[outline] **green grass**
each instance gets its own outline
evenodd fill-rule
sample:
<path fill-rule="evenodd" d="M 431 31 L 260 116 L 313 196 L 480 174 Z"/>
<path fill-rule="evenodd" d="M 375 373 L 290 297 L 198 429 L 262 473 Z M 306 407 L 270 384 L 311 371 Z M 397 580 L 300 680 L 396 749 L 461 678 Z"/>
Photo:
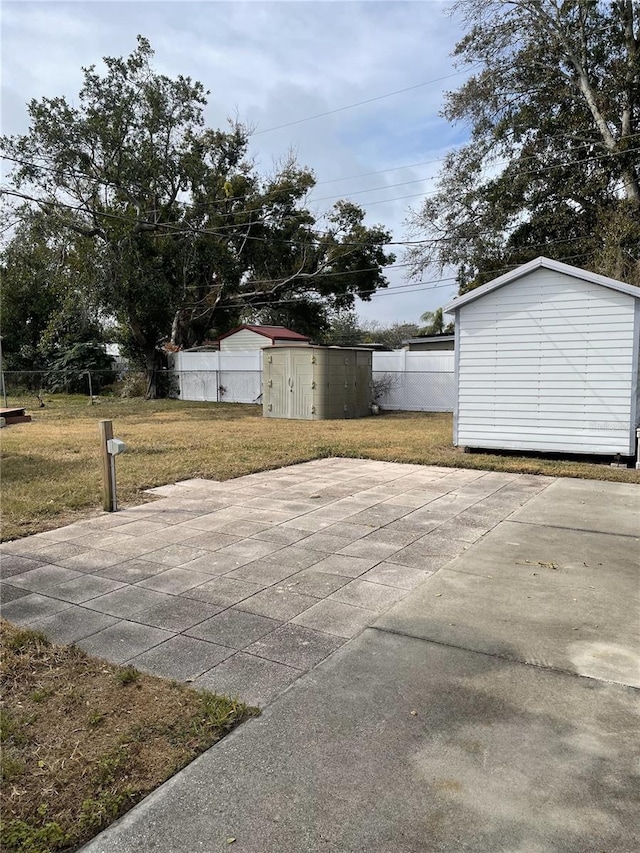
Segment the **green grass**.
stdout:
<path fill-rule="evenodd" d="M 24 631 L 0 620 L 0 634 L 2 638 L 0 732 L 2 783 L 0 790 L 0 842 L 3 853 L 64 853 L 76 849 L 241 722 L 257 712 L 232 698 L 196 691 L 182 685 L 89 657 L 78 648 L 53 645 L 34 632 Z"/>
<path fill-rule="evenodd" d="M 151 401 L 105 398 L 91 406 L 85 396 L 47 395 L 45 408 L 32 410 L 33 423 L 11 426 L 0 433 L 2 448 L 2 538 L 6 540 L 56 527 L 100 510 L 101 489 L 98 429 L 99 419 L 112 419 L 115 435 L 126 442 L 128 451 L 117 459 L 118 494 L 122 506 L 145 501 L 144 489 L 193 477 L 224 479 L 322 457 L 340 456 L 630 482 L 640 482 L 639 472 L 586 462 L 492 454 L 464 453 L 451 445 L 452 419 L 450 414 L 388 413 L 381 417 L 339 421 L 297 421 L 263 419 L 260 406 L 187 402 L 171 400 Z"/>

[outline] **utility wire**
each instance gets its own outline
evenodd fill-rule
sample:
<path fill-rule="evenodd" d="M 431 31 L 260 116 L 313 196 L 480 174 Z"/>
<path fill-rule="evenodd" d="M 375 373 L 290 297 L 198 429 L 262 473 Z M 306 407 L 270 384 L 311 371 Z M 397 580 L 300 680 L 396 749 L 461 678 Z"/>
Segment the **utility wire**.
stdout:
<path fill-rule="evenodd" d="M 216 236 L 228 236 L 209 229 L 185 229 L 182 225 L 171 223 L 156 223 L 154 227 L 160 230 L 164 229 L 175 232 L 182 236 L 189 234 L 193 236 L 205 235 Z M 418 240 L 390 241 L 383 246 L 407 246 L 437 244 L 449 241 L 456 241 L 454 237 L 430 238 Z M 251 239 L 262 242 L 283 244 L 304 247 L 303 241 L 284 240 L 276 238 L 254 237 L 238 234 L 237 239 Z M 565 238 L 560 240 L 548 241 L 542 243 L 525 245 L 522 249 L 537 248 L 543 248 L 557 243 L 572 242 L 580 238 Z M 71 205 L 61 202 L 40 202 L 45 205 L 76 211 L 85 209 L 79 206 Z M 125 222 L 132 224 L 138 220 L 130 220 L 120 215 L 101 211 L 98 216 Z M 33 201 L 38 201 L 29 196 L 4 189 L 0 189 L 0 194 L 5 194 Z M 366 248 L 368 244 L 364 243 L 341 243 L 340 247 L 351 248 Z M 358 270 L 348 271 L 351 273 L 371 271 L 379 267 L 371 267 Z M 256 281 L 252 283 L 279 283 L 281 279 Z M 396 264 L 384 268 L 391 269 L 396 267 L 411 266 L 411 264 Z M 316 239 L 328 235 L 321 233 L 309 235 Z M 337 273 L 326 273 L 322 275 L 345 275 L 344 271 Z"/>
<path fill-rule="evenodd" d="M 367 99 L 317 114 L 268 128 L 254 132 L 252 136 L 260 135 L 307 122 L 346 111 L 361 106 L 365 105 L 421 88 L 468 73 L 474 68 L 459 71 L 440 77 Z M 474 67 L 481 67 L 479 64 Z"/>
<path fill-rule="evenodd" d="M 99 212 L 97 216 L 133 224 L 150 225 L 158 231 L 163 229 L 177 231 L 185 234 L 208 234 L 214 236 L 224 236 L 223 231 L 259 226 L 263 224 L 260 220 L 217 225 L 213 228 L 189 227 L 175 223 L 152 222 L 141 220 L 132 220 L 122 215 L 105 212 Z M 604 153 L 586 158 L 554 164 L 538 169 L 519 172 L 520 176 L 534 175 L 554 169 L 565 168 L 575 165 L 582 165 L 615 156 L 609 153 Z M 0 194 L 6 194 L 45 205 L 90 213 L 84 205 L 73 205 L 56 200 L 44 200 L 6 189 L 0 189 Z M 412 198 L 424 198 L 429 195 L 437 194 L 441 190 L 430 190 L 418 193 L 367 202 L 368 206 L 391 203 Z M 244 240 L 292 245 L 301 245 L 301 240 L 284 240 L 280 238 L 262 237 L 246 233 L 237 236 Z M 415 241 L 391 241 L 384 244 L 389 246 L 400 245 L 419 245 L 434 241 L 417 240 Z M 325 236 L 332 236 L 332 232 L 316 232 L 315 237 L 320 239 Z M 367 244 L 341 243 L 342 246 L 357 247 Z M 631 149 L 623 153 L 635 153 L 640 151 L 640 147 Z M 259 212 L 255 210 L 242 211 L 250 214 Z M 161 211 L 149 211 L 149 215 L 157 214 Z M 409 183 L 415 183 L 427 179 L 420 179 Z M 237 213 L 229 213 L 228 215 L 237 215 Z"/>
<path fill-rule="evenodd" d="M 398 296 L 398 290 L 402 290 L 402 295 L 427 291 L 445 287 L 450 288 L 455 286 L 457 281 L 455 277 L 426 280 L 388 288 L 381 288 L 365 294 L 369 300 L 384 296 Z M 225 307 L 263 308 L 272 308 L 276 306 L 286 305 L 305 304 L 305 300 L 297 298 L 279 299 L 275 301 L 253 302 L 248 303 L 240 299 L 233 301 L 224 302 Z M 492 270 L 492 274 L 512 271 L 517 266 L 513 264 L 503 268 Z M 555 259 L 561 261 L 570 261 L 583 257 L 583 254 L 566 256 Z"/>
<path fill-rule="evenodd" d="M 0 153 L 0 158 L 20 165 L 67 177 L 76 177 L 88 179 L 91 183 L 116 189 L 122 189 L 118 183 L 91 176 L 82 171 L 73 169 L 61 169 Z M 597 153 L 589 157 L 543 166 L 520 174 L 537 174 L 554 169 L 583 164 L 602 159 L 608 159 L 625 154 L 639 152 L 640 148 L 632 148 L 625 151 Z M 352 191 L 319 198 L 308 197 L 307 203 L 316 202 L 382 190 L 436 179 L 439 175 L 435 174 L 404 182 L 389 184 L 378 187 Z M 247 201 L 247 195 L 239 195 L 194 204 L 205 208 L 223 205 L 236 201 Z M 370 176 L 413 167 L 408 165 L 363 174 L 352 178 Z M 280 191 L 275 189 L 266 191 L 263 198 L 258 200 L 264 203 L 273 195 L 277 195 Z M 518 163 L 539 160 L 539 155 L 532 155 L 518 159 Z M 366 204 L 375 204 L 417 196 L 402 196 L 393 199 L 373 201 Z M 346 180 L 351 178 L 344 178 L 315 183 L 311 191 L 318 185 Z M 577 149 L 593 147 L 596 143 L 590 142 L 576 146 Z M 446 158 L 442 158 L 412 165 L 415 166 L 432 163 L 441 162 Z M 506 157 L 493 164 L 498 167 L 510 162 Z M 239 211 L 229 211 L 219 214 L 223 216 L 236 216 Z M 640 138 L 640 132 L 624 138 L 629 139 Z M 424 195 L 437 193 L 439 190 L 426 191 Z M 152 209 L 149 214 L 161 212 Z M 249 214 L 257 210 L 246 210 Z"/>

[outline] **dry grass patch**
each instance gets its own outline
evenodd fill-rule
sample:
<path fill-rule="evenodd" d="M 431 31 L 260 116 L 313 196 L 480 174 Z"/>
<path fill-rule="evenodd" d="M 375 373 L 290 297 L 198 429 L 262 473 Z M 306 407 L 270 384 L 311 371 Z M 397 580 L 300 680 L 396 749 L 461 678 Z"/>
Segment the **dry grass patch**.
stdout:
<path fill-rule="evenodd" d="M 34 422 L 10 427 L 2 432 L 3 540 L 49 529 L 96 511 L 100 504 L 100 471 L 97 421 L 102 418 L 113 420 L 115 434 L 127 443 L 127 452 L 117 460 L 120 503 L 139 503 L 146 499 L 143 489 L 193 477 L 224 479 L 326 456 L 339 456 L 551 475 L 640 482 L 637 471 L 614 469 L 605 464 L 462 452 L 451 444 L 452 418 L 451 414 L 389 413 L 381 417 L 339 421 L 303 421 L 264 419 L 259 406 L 187 402 L 172 400 L 147 401 L 103 398 L 96 406 L 88 405 L 87 398 L 49 395 L 45 409 L 33 411 Z"/>
<path fill-rule="evenodd" d="M 2 746 L 2 850 L 6 853 L 49 853 L 71 850 L 89 839 L 254 712 L 240 702 L 139 673 L 131 667 L 119 667 L 90 657 L 77 648 L 52 645 L 38 632 L 21 630 L 1 620 L 2 647 L 0 731 Z"/>

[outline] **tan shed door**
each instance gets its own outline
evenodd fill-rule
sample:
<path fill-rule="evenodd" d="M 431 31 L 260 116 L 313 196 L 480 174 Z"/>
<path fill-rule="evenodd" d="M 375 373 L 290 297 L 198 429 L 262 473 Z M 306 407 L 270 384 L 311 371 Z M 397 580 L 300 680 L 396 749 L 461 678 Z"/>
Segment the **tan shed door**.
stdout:
<path fill-rule="evenodd" d="M 286 380 L 286 365 L 279 361 L 274 360 L 274 363 L 269 363 L 269 378 L 271 386 L 270 391 L 270 401 L 272 408 L 272 414 L 277 417 L 283 417 L 287 416 L 289 401 L 289 392 Z"/>
<path fill-rule="evenodd" d="M 313 395 L 313 374 L 312 353 L 291 349 L 289 353 L 290 360 L 289 367 L 289 406 L 288 417 L 296 419 L 308 419 L 312 417 Z"/>

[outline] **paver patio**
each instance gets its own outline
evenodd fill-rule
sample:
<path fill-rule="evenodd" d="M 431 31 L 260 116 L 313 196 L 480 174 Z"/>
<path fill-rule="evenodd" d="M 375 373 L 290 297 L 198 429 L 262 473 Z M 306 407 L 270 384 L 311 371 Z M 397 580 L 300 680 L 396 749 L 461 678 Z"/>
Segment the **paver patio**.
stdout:
<path fill-rule="evenodd" d="M 96 656 L 220 692 L 240 696 L 247 702 L 266 705 L 303 674 L 376 620 L 437 569 L 461 553 L 554 481 L 545 477 L 346 459 L 323 459 L 223 482 L 195 479 L 153 490 L 158 500 L 0 546 L 3 615 L 12 622 L 42 631 L 55 641 L 75 644 Z"/>

